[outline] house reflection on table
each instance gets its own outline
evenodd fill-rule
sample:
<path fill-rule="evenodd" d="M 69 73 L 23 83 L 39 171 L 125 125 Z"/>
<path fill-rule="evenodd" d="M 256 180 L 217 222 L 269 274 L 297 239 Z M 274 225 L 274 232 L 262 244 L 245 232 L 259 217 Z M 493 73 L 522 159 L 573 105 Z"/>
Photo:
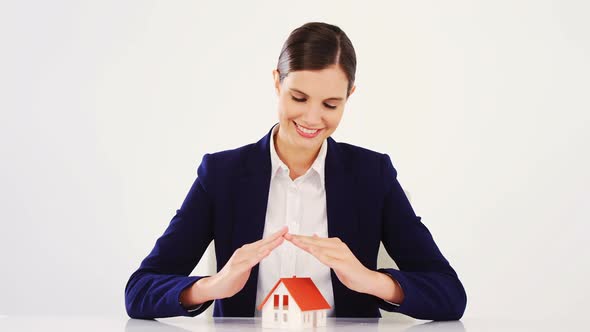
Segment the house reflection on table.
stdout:
<path fill-rule="evenodd" d="M 271 329 L 263 328 L 261 320 L 256 318 L 226 318 L 228 317 L 184 318 L 177 318 L 153 320 L 129 319 L 125 326 L 125 332 L 189 332 L 193 331 L 203 332 L 216 331 L 214 332 L 235 331 L 243 332 L 252 331 L 293 331 L 293 329 Z M 327 332 L 331 331 L 344 332 L 351 331 L 375 332 L 385 329 L 392 332 L 427 332 L 431 331 L 442 332 L 465 332 L 466 330 L 461 321 L 436 321 L 420 323 L 409 326 L 406 321 L 400 322 L 391 319 L 367 318 L 328 318 L 327 326 L 317 328 L 299 329 L 303 331 L 323 331 Z"/>

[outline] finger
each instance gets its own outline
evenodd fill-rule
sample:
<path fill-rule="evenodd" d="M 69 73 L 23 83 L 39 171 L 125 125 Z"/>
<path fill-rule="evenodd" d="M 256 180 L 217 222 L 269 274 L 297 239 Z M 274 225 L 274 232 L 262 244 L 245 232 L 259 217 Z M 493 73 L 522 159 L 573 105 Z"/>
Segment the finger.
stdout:
<path fill-rule="evenodd" d="M 283 226 L 277 231 L 266 238 L 265 238 L 253 243 L 256 244 L 259 248 L 259 246 L 267 244 L 281 237 L 288 232 L 288 228 L 287 226 Z"/>
<path fill-rule="evenodd" d="M 329 252 L 325 252 L 327 251 L 320 249 L 314 248 L 310 250 L 310 252 L 315 258 L 323 264 L 331 268 L 336 270 L 340 265 L 341 260 L 339 258 L 332 256 Z"/>
<path fill-rule="evenodd" d="M 264 251 L 267 250 L 271 251 L 278 247 L 279 246 L 285 241 L 284 237 L 281 237 L 277 238 L 273 241 L 269 243 L 262 245 L 258 248 L 258 252 Z"/>
<path fill-rule="evenodd" d="M 308 236 L 296 234 L 291 233 L 287 232 L 283 237 L 290 241 L 296 238 L 310 238 L 312 237 Z"/>
<path fill-rule="evenodd" d="M 290 238 L 293 240 L 296 240 L 301 242 L 302 243 L 311 243 L 316 244 L 324 242 L 328 239 L 325 238 L 315 237 L 303 235 L 300 235 L 292 234 Z"/>
<path fill-rule="evenodd" d="M 281 236 L 288 232 L 288 227 L 289 226 L 285 225 L 281 227 L 281 228 L 271 235 L 272 236 Z"/>
<path fill-rule="evenodd" d="M 284 237 L 288 240 L 292 242 L 298 242 L 305 245 L 314 245 L 322 247 L 336 248 L 341 246 L 343 243 L 336 238 L 325 238 L 317 236 L 311 236 L 296 235 L 292 235 L 290 238 Z"/>
<path fill-rule="evenodd" d="M 250 259 L 245 262 L 247 265 L 248 269 L 250 269 L 260 262 L 260 261 L 268 256 L 271 252 L 271 250 L 267 249 L 266 249 L 258 252 L 255 256 L 251 257 L 250 258 Z"/>
<path fill-rule="evenodd" d="M 283 226 L 281 229 L 270 236 L 261 240 L 252 243 L 246 244 L 242 246 L 234 259 L 237 264 L 250 260 L 253 255 L 257 255 L 261 248 L 264 250 L 268 249 L 271 251 L 282 243 L 284 239 L 281 235 L 288 231 L 287 226 Z"/>
<path fill-rule="evenodd" d="M 235 259 L 235 263 L 239 271 L 244 271 L 250 268 L 255 265 L 270 254 L 271 250 L 269 246 L 268 248 L 263 248 L 259 250 L 253 250 L 253 249 L 240 252 L 240 254 Z M 282 238 L 278 238 L 278 242 L 282 242 Z"/>
<path fill-rule="evenodd" d="M 312 247 L 310 250 L 313 256 L 322 256 L 329 257 L 335 259 L 342 260 L 346 260 L 349 256 L 347 252 L 341 249 L 330 248 L 326 248 Z"/>
<path fill-rule="evenodd" d="M 299 240 L 293 239 L 289 241 L 297 247 L 307 252 L 309 252 L 310 244 L 306 244 Z"/>
<path fill-rule="evenodd" d="M 295 245 L 297 247 L 313 255 L 313 251 L 315 250 L 316 252 L 322 247 L 312 243 L 304 243 L 304 242 L 300 240 L 294 239 L 294 240 L 290 242 Z"/>
<path fill-rule="evenodd" d="M 321 246 L 316 244 L 310 243 L 303 243 L 299 241 L 292 241 L 293 244 L 317 258 L 320 259 L 320 256 L 324 256 L 332 259 L 341 260 L 346 260 L 350 257 L 350 252 L 346 246 L 333 247 L 327 246 Z"/>
<path fill-rule="evenodd" d="M 272 243 L 278 239 L 283 239 L 282 235 L 288 231 L 288 230 L 287 226 L 284 226 L 276 232 L 267 237 L 257 241 L 249 244 L 245 246 L 247 250 L 256 251 L 263 246 L 267 245 L 271 243 Z"/>
<path fill-rule="evenodd" d="M 264 245 L 258 246 L 252 245 L 254 244 L 245 246 L 238 251 L 236 256 L 234 259 L 237 265 L 246 261 L 250 261 L 252 258 L 257 256 L 261 253 L 268 251 L 269 253 L 282 243 L 285 239 L 283 237 L 279 237 L 273 241 Z"/>
<path fill-rule="evenodd" d="M 310 237 L 302 235 L 299 235 L 288 233 L 283 237 L 286 239 L 290 241 L 291 242 L 296 242 L 302 244 L 309 244 L 313 243 L 312 241 L 308 241 L 308 240 Z"/>

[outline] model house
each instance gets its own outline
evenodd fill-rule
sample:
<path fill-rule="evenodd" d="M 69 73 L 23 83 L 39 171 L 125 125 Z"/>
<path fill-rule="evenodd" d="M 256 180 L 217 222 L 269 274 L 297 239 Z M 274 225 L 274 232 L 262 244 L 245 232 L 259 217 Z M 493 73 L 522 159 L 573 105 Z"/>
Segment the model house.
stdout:
<path fill-rule="evenodd" d="M 300 278 L 294 276 L 293 278 L 281 278 L 267 295 L 263 301 L 257 308 L 262 311 L 262 327 L 312 327 L 325 326 L 327 310 L 332 308 L 322 295 L 310 277 Z"/>

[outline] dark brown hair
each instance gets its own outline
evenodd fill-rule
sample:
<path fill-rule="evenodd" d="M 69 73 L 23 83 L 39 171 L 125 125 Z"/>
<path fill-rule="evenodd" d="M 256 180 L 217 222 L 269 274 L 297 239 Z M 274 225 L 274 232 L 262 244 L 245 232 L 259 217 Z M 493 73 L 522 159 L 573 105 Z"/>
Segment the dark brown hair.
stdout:
<path fill-rule="evenodd" d="M 319 70 L 337 64 L 341 67 L 348 79 L 347 98 L 355 81 L 356 61 L 356 56 L 352 43 L 344 32 L 338 26 L 320 22 L 309 22 L 292 31 L 283 46 L 279 56 L 277 68 L 280 82 L 292 71 L 305 70 Z"/>

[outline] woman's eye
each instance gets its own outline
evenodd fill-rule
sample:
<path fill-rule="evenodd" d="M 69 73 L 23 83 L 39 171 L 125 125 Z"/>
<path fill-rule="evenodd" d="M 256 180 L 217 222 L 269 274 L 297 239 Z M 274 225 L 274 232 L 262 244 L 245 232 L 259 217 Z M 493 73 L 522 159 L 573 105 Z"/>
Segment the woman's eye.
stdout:
<path fill-rule="evenodd" d="M 293 101 L 300 102 L 304 102 L 307 100 L 304 98 L 297 98 L 293 96 L 291 96 Z M 337 107 L 337 106 L 324 103 L 324 106 L 330 109 L 336 109 Z"/>

